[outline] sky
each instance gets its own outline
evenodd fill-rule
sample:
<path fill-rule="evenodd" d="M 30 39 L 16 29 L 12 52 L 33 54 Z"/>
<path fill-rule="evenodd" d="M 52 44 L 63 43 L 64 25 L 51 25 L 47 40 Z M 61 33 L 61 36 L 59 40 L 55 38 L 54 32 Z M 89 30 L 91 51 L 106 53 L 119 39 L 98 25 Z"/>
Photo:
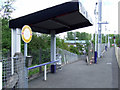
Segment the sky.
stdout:
<path fill-rule="evenodd" d="M 29 14 L 43 9 L 57 5 L 68 1 L 72 1 L 70 0 L 16 0 L 14 4 L 14 8 L 16 9 L 12 14 L 12 18 L 15 18 Z M 105 32 L 105 25 L 106 24 L 102 25 L 102 33 L 118 33 L 118 1 L 120 0 L 102 0 L 102 21 L 106 21 L 110 23 L 106 25 L 107 29 L 107 32 Z M 95 17 L 94 15 L 95 3 L 99 1 L 97 0 L 79 0 L 83 5 L 88 13 L 92 19 L 93 23 L 93 26 L 88 27 L 75 30 L 72 32 L 76 31 L 83 32 L 91 33 L 95 33 Z M 63 38 L 66 34 L 67 33 L 63 33 L 59 34 L 59 36 Z M 1 0 L 2 2 L 6 0 Z M 96 29 L 98 30 L 97 27 Z"/>

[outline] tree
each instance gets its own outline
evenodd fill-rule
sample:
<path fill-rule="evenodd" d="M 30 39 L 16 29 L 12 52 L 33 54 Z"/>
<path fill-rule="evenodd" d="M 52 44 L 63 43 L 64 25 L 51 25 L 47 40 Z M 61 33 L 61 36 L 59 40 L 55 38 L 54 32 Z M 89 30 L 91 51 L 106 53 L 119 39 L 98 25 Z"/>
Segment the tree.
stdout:
<path fill-rule="evenodd" d="M 73 46 L 74 45 L 70 45 L 70 50 L 72 53 L 79 54 L 79 52 L 78 48 Z"/>
<path fill-rule="evenodd" d="M 11 32 L 9 28 L 9 21 L 11 17 L 12 16 L 10 16 L 13 11 L 14 11 L 14 7 L 13 9 L 12 5 L 14 1 L 15 0 L 8 0 L 5 2 L 4 3 L 1 7 L 0 9 L 0 13 L 2 20 L 2 50 L 3 54 L 6 54 L 9 50 L 10 52 L 11 44 Z"/>
<path fill-rule="evenodd" d="M 70 40 L 74 40 L 75 38 L 74 33 L 72 32 L 67 32 L 67 38 L 65 39 Z"/>
<path fill-rule="evenodd" d="M 10 51 L 11 45 L 11 32 L 8 26 L 8 20 L 6 19 L 2 19 L 2 48 L 3 54 L 8 53 L 6 52 Z"/>
<path fill-rule="evenodd" d="M 10 16 L 13 11 L 15 10 L 12 5 L 15 1 L 16 0 L 8 0 L 4 2 L 0 9 L 0 13 L 1 11 L 0 16 L 1 14 L 2 18 L 9 19 L 12 17 Z"/>
<path fill-rule="evenodd" d="M 75 38 L 76 36 L 78 40 L 90 40 L 91 39 L 91 35 L 87 33 L 83 32 L 82 33 L 78 32 L 67 32 L 67 35 L 66 40 L 75 40 Z"/>
<path fill-rule="evenodd" d="M 118 35 L 120 34 L 116 35 L 116 43 L 119 48 L 120 46 L 120 35 Z"/>

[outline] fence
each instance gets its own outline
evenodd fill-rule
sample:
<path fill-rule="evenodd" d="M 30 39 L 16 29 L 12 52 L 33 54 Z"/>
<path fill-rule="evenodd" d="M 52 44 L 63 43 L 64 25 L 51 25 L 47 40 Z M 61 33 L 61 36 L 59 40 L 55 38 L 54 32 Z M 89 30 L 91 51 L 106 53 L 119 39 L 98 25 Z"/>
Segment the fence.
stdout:
<path fill-rule="evenodd" d="M 62 63 L 63 64 L 72 63 L 79 60 L 85 60 L 86 58 L 86 56 L 84 55 L 79 55 L 69 52 L 69 51 L 58 48 L 57 49 L 57 54 L 60 54 L 61 55 Z"/>
<path fill-rule="evenodd" d="M 88 62 L 89 64 L 89 61 L 95 59 L 93 58 L 94 56 L 94 45 L 95 44 L 91 43 L 90 44 L 88 47 L 88 60 L 89 60 Z"/>
<path fill-rule="evenodd" d="M 3 70 L 2 75 L 3 73 L 3 79 L 2 84 L 3 82 L 3 88 L 24 88 L 28 87 L 27 71 L 27 69 L 25 67 L 25 61 L 23 56 L 22 53 L 16 53 L 14 57 L 15 58 L 11 58 L 3 59 L 2 62 Z M 11 71 L 11 60 L 14 59 L 14 73 L 12 76 Z"/>
<path fill-rule="evenodd" d="M 105 44 L 101 44 L 101 51 L 102 53 L 105 49 Z"/>
<path fill-rule="evenodd" d="M 49 48 L 45 50 L 44 50 L 40 48 L 41 49 L 36 50 L 32 50 L 28 52 L 28 55 L 32 56 L 32 60 L 31 63 L 32 65 L 36 65 L 47 62 L 50 62 L 50 49 Z"/>
<path fill-rule="evenodd" d="M 0 90 L 2 90 L 2 60 L 0 58 Z"/>
<path fill-rule="evenodd" d="M 93 43 L 90 43 L 89 47 L 88 45 L 88 61 L 89 59 L 88 63 L 90 60 L 94 60 L 94 51 L 95 47 Z M 105 49 L 105 44 L 101 44 L 101 52 L 103 52 Z M 103 53 L 101 53 L 101 54 L 102 54 Z"/>
<path fill-rule="evenodd" d="M 2 82 L 3 88 L 7 87 L 7 82 L 11 75 L 11 58 L 5 58 L 7 59 L 3 59 L 2 62 L 2 70 L 3 68 L 2 73 L 3 77 L 2 75 L 2 80 L 3 84 Z"/>

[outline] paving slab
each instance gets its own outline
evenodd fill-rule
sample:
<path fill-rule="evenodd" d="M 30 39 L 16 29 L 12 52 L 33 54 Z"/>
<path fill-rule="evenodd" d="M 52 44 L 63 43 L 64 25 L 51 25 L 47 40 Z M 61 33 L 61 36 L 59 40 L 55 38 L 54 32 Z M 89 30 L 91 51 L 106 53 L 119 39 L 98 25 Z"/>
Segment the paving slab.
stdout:
<path fill-rule="evenodd" d="M 118 88 L 118 74 L 117 61 L 115 55 L 114 48 L 109 48 L 107 52 L 104 53 L 103 57 L 98 60 L 98 64 L 87 65 L 85 61 L 80 61 L 70 64 L 64 65 L 62 68 L 62 70 L 58 70 L 55 74 L 49 73 L 48 73 L 47 77 L 47 81 L 43 81 L 43 77 L 40 77 L 33 80 L 29 82 L 29 88 Z"/>

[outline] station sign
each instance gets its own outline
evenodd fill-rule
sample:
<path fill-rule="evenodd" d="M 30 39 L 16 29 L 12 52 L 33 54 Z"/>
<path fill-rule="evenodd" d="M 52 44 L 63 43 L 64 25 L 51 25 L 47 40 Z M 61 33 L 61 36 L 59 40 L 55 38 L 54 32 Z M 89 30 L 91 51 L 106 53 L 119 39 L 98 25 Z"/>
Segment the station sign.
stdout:
<path fill-rule="evenodd" d="M 32 39 L 32 28 L 31 30 L 30 26 L 26 25 L 24 25 L 22 29 L 22 38 L 25 43 L 29 43 Z"/>

